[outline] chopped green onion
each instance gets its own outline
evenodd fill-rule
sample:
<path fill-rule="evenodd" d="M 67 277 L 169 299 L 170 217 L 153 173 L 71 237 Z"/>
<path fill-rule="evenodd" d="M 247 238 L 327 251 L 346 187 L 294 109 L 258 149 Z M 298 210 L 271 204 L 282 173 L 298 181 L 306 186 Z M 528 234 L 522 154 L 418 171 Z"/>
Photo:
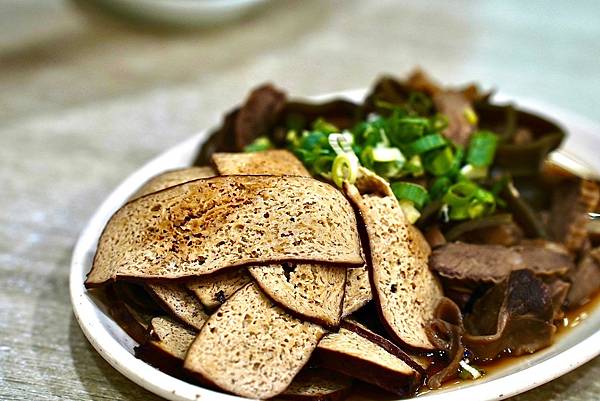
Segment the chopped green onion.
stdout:
<path fill-rule="evenodd" d="M 475 180 L 485 178 L 488 174 L 488 166 L 474 166 L 470 164 L 467 164 L 461 168 L 460 172 L 462 176 L 470 180 Z"/>
<path fill-rule="evenodd" d="M 467 107 L 463 110 L 463 114 L 465 118 L 470 125 L 475 126 L 478 124 L 478 117 L 476 113 L 473 109 L 472 107 Z"/>
<path fill-rule="evenodd" d="M 314 121 L 312 127 L 314 131 L 319 131 L 326 134 L 334 133 L 339 132 L 339 129 L 334 125 L 328 122 L 321 118 L 318 118 L 318 119 Z"/>
<path fill-rule="evenodd" d="M 444 197 L 443 196 L 443 201 L 451 207 L 455 207 L 464 206 L 468 204 L 475 194 L 479 186 L 471 182 L 459 182 L 449 187 Z"/>
<path fill-rule="evenodd" d="M 414 206 L 413 202 L 412 202 L 408 200 L 401 200 L 400 199 L 399 204 L 405 216 L 410 223 L 413 224 L 418 220 L 421 215 L 421 214 Z"/>
<path fill-rule="evenodd" d="M 436 132 L 440 132 L 444 130 L 444 129 L 448 127 L 448 120 L 446 116 L 442 114 L 437 114 L 431 118 L 431 126 L 432 130 Z"/>
<path fill-rule="evenodd" d="M 405 162 L 405 158 L 388 162 L 373 162 L 373 171 L 378 175 L 388 180 L 401 177 L 404 173 L 402 169 Z"/>
<path fill-rule="evenodd" d="M 404 161 L 405 159 L 403 155 L 398 148 L 392 147 L 377 147 L 372 149 L 372 160 L 375 162 L 388 162 L 401 160 Z"/>
<path fill-rule="evenodd" d="M 497 143 L 497 136 L 489 131 L 480 131 L 472 134 L 470 141 L 467 156 L 467 162 L 472 165 L 478 167 L 483 167 L 491 165 L 494 159 Z"/>
<path fill-rule="evenodd" d="M 314 161 L 312 166 L 312 170 L 317 174 L 327 179 L 331 179 L 331 172 L 335 156 L 322 156 Z"/>
<path fill-rule="evenodd" d="M 248 145 L 244 147 L 244 152 L 258 152 L 267 150 L 272 148 L 273 146 L 269 138 L 267 137 L 262 136 L 257 138 L 254 141 Z"/>
<path fill-rule="evenodd" d="M 452 184 L 452 182 L 449 177 L 443 176 L 435 179 L 430 186 L 429 192 L 432 199 L 439 199 L 443 197 L 446 193 Z"/>
<path fill-rule="evenodd" d="M 475 366 L 469 364 L 467 360 L 461 360 L 459 363 L 460 366 L 458 375 L 461 380 L 475 380 L 479 378 L 485 374 L 485 371 Z"/>
<path fill-rule="evenodd" d="M 348 181 L 351 185 L 354 183 L 357 177 L 359 164 L 358 159 L 353 153 L 343 153 L 337 155 L 333 163 L 331 173 L 331 177 L 336 185 L 341 188 L 344 181 Z"/>
<path fill-rule="evenodd" d="M 429 152 L 424 155 L 423 162 L 425 169 L 432 174 L 437 176 L 441 176 L 446 174 L 450 172 L 454 165 L 455 156 L 454 155 L 451 148 L 448 145 L 447 147 Z"/>
<path fill-rule="evenodd" d="M 433 102 L 429 96 L 422 92 L 411 92 L 408 99 L 409 107 L 415 112 L 420 115 L 426 115 L 430 112 L 433 107 Z"/>
<path fill-rule="evenodd" d="M 407 143 L 415 140 L 425 134 L 429 129 L 429 122 L 427 118 L 415 117 L 396 117 L 393 116 L 388 119 L 387 129 L 387 133 L 392 143 L 396 146 L 401 146 Z"/>
<path fill-rule="evenodd" d="M 406 151 L 411 154 L 421 154 L 444 146 L 447 144 L 447 140 L 441 135 L 436 133 L 422 137 L 412 142 L 405 146 Z"/>
<path fill-rule="evenodd" d="M 423 186 L 416 184 L 408 182 L 395 182 L 390 185 L 394 194 L 398 200 L 407 200 L 412 202 L 418 209 L 422 209 L 425 204 L 428 200 L 429 196 L 427 190 Z"/>
<path fill-rule="evenodd" d="M 410 158 L 406 164 L 405 163 L 404 169 L 407 173 L 411 174 L 415 177 L 418 177 L 423 176 L 425 171 L 422 162 L 421 158 L 419 155 L 415 155 Z"/>

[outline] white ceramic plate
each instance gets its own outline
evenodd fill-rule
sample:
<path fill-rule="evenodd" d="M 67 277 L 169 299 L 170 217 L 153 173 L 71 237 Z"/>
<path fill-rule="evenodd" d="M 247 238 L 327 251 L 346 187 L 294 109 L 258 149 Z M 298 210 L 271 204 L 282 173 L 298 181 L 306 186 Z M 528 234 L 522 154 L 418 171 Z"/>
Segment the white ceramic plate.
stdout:
<path fill-rule="evenodd" d="M 97 210 L 81 234 L 73 253 L 70 276 L 70 291 L 74 312 L 83 332 L 94 347 L 114 368 L 136 383 L 154 393 L 171 400 L 240 400 L 241 398 L 220 393 L 184 382 L 161 372 L 134 357 L 133 348 L 136 344 L 110 317 L 103 306 L 89 296 L 83 285 L 86 274 L 90 268 L 98 239 L 107 220 L 142 183 L 150 177 L 166 170 L 190 165 L 200 145 L 207 137 L 208 132 L 204 131 L 163 153 L 132 174 L 113 191 Z M 478 381 L 463 383 L 419 396 L 420 401 L 483 401 L 500 400 L 543 384 L 572 370 L 600 354 L 600 307 L 592 311 L 577 326 L 558 338 L 552 346 L 525 358 L 520 358 L 519 362 L 494 371 Z M 564 146 L 566 150 L 587 162 L 600 172 L 600 159 L 598 155 L 600 148 L 600 126 L 565 111 L 534 101 L 518 99 L 517 104 L 522 108 L 536 111 L 562 123 L 570 134 Z M 364 91 L 360 90 L 321 96 L 312 100 L 323 100 L 336 97 L 342 97 L 357 101 L 362 99 Z M 508 97 L 496 96 L 497 101 L 508 100 Z"/>

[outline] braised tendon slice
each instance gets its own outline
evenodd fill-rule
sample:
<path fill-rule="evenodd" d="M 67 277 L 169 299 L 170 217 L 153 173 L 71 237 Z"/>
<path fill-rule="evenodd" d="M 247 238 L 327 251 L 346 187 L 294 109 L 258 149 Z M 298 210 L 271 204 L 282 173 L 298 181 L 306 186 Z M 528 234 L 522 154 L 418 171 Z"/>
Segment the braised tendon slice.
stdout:
<path fill-rule="evenodd" d="M 240 153 L 216 153 L 212 155 L 212 161 L 220 175 L 276 175 L 311 176 L 299 159 L 287 150 L 267 150 L 262 152 Z"/>
<path fill-rule="evenodd" d="M 209 316 L 204 311 L 203 306 L 196 297 L 189 293 L 183 285 L 179 284 L 164 284 L 148 283 L 147 288 L 150 294 L 169 312 L 175 317 L 183 322 L 196 329 L 200 330 Z"/>
<path fill-rule="evenodd" d="M 343 267 L 329 266 L 318 264 L 302 264 L 284 263 L 276 265 L 249 267 L 248 270 L 264 293 L 276 304 L 293 314 L 329 328 L 334 328 L 339 325 L 342 312 L 342 304 L 346 279 L 346 271 Z"/>
<path fill-rule="evenodd" d="M 296 319 L 279 307 L 273 305 L 255 284 L 249 284 L 236 293 L 211 316 L 188 351 L 185 361 L 184 367 L 201 380 L 208 382 L 226 391 L 245 397 L 263 399 L 273 397 L 283 392 L 306 363 L 325 331 L 318 325 Z"/>
<path fill-rule="evenodd" d="M 189 290 L 193 292 L 203 305 L 205 309 L 212 312 L 222 304 L 232 295 L 252 280 L 252 278 L 246 268 L 234 268 L 215 274 L 191 279 L 186 285 Z"/>
<path fill-rule="evenodd" d="M 287 261 L 309 261 L 317 263 L 336 264 L 348 267 L 359 266 L 364 263 L 353 209 L 343 195 L 332 186 L 307 177 L 243 176 L 225 176 L 198 180 L 179 185 L 129 202 L 113 215 L 100 238 L 93 265 L 85 283 L 87 287 L 97 286 L 119 277 L 140 278 L 177 278 L 210 274 L 229 267 L 251 265 L 262 265 Z"/>
<path fill-rule="evenodd" d="M 315 353 L 316 360 L 320 366 L 333 370 L 372 384 L 399 395 L 409 395 L 414 393 L 420 384 L 421 374 L 408 356 L 398 347 L 384 338 L 353 322 L 345 322 L 339 332 L 327 334 L 320 342 Z"/>
<path fill-rule="evenodd" d="M 189 167 L 167 171 L 151 178 L 146 182 L 132 195 L 130 199 L 135 199 L 145 195 L 159 191 L 170 187 L 201 178 L 208 178 L 216 175 L 215 171 L 210 167 L 205 166 L 203 167 Z"/>
<path fill-rule="evenodd" d="M 443 294 L 440 285 L 428 266 L 429 246 L 418 230 L 408 222 L 395 197 L 391 196 L 361 195 L 355 187 L 345 184 L 345 191 L 359 211 L 366 229 L 368 246 L 367 258 L 371 268 L 371 282 L 374 297 L 382 322 L 391 336 L 397 341 L 416 349 L 431 350 L 435 348 L 429 339 L 425 329 L 429 320 L 433 318 L 435 309 Z"/>
<path fill-rule="evenodd" d="M 278 399 L 297 401 L 341 401 L 349 395 L 352 387 L 352 380 L 348 377 L 333 371 L 319 368 L 303 369 L 294 379 L 287 389 L 283 393 L 278 396 Z"/>

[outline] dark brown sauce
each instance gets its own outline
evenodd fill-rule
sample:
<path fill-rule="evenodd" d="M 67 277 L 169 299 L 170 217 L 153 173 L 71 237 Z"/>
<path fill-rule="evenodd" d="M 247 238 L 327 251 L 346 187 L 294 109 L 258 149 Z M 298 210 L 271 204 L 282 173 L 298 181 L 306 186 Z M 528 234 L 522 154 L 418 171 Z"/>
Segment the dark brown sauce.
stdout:
<path fill-rule="evenodd" d="M 566 311 L 564 317 L 560 323 L 557 323 L 557 331 L 553 339 L 553 343 L 559 340 L 580 324 L 583 321 L 588 318 L 593 311 L 600 306 L 600 289 L 585 304 L 576 308 Z M 536 353 L 516 357 L 504 356 L 498 359 L 478 366 L 484 370 L 486 375 L 496 375 L 516 364 L 526 364 L 527 360 L 532 358 Z M 399 398 L 372 386 L 360 383 L 356 386 L 352 396 L 347 399 L 350 401 L 381 401 L 395 399 Z M 443 390 L 448 390 L 461 385 L 468 385 L 472 383 L 476 384 L 477 381 L 463 381 L 456 379 L 443 383 L 441 388 L 437 390 L 431 390 L 425 387 L 420 388 L 416 395 L 417 397 Z"/>

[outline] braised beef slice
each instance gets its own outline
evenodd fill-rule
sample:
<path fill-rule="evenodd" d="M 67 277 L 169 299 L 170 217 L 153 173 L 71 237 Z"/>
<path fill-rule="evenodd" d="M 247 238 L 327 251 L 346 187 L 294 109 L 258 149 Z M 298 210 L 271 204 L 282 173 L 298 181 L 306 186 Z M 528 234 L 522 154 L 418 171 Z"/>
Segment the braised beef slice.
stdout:
<path fill-rule="evenodd" d="M 448 298 L 442 298 L 438 304 L 434 313 L 434 317 L 426 328 L 427 335 L 432 343 L 439 349 L 444 351 L 445 357 L 445 363 L 441 369 L 438 369 L 434 372 L 428 372 L 427 386 L 431 389 L 435 389 L 440 387 L 442 383 L 453 378 L 457 375 L 459 367 L 459 363 L 463 357 L 465 349 L 462 343 L 462 337 L 464 330 L 462 316 L 461 312 L 456 304 Z M 433 366 L 439 365 L 441 361 L 436 361 Z"/>
<path fill-rule="evenodd" d="M 233 152 L 242 151 L 244 147 L 261 135 L 268 135 L 276 122 L 286 103 L 286 97 L 284 93 L 270 84 L 265 84 L 253 90 L 242 106 L 233 110 L 227 114 L 221 127 L 211 134 L 210 138 L 203 145 L 193 165 L 205 165 L 209 163 L 211 155 L 215 152 Z"/>
<path fill-rule="evenodd" d="M 491 283 L 498 283 L 507 277 L 511 271 L 526 268 L 531 270 L 540 275 L 563 275 L 574 266 L 569 255 L 559 251 L 554 245 L 542 242 L 538 243 L 528 243 L 512 247 L 505 247 L 500 245 L 470 244 L 459 242 L 446 244 L 434 249 L 429 261 L 429 265 L 432 270 L 437 272 L 443 277 L 474 282 Z"/>
<path fill-rule="evenodd" d="M 476 87 L 472 85 L 462 89 L 448 89 L 440 87 L 421 71 L 415 71 L 408 80 L 408 86 L 413 89 L 423 91 L 431 96 L 435 107 L 438 112 L 446 116 L 448 120 L 448 126 L 443 133 L 448 138 L 457 144 L 464 147 L 468 145 L 469 139 L 475 129 L 474 125 L 470 124 L 466 117 L 465 110 L 473 108 L 473 103 L 481 97 Z"/>
<path fill-rule="evenodd" d="M 579 251 L 583 246 L 587 237 L 587 227 L 588 219 L 587 212 L 593 212 L 600 198 L 600 188 L 596 182 L 580 179 L 578 180 L 565 182 L 555 187 L 553 194 L 551 211 L 548 225 L 548 231 L 551 238 L 556 241 L 564 243 L 567 248 L 572 251 Z"/>
<path fill-rule="evenodd" d="M 459 239 L 469 243 L 487 244 L 496 245 L 511 246 L 520 242 L 524 236 L 522 229 L 516 224 L 514 222 L 472 230 L 462 235 Z"/>
<path fill-rule="evenodd" d="M 507 279 L 491 288 L 484 296 L 475 303 L 472 313 L 466 316 L 464 320 L 466 331 L 462 341 L 478 360 L 484 361 L 494 359 L 506 353 L 516 356 L 534 352 L 549 345 L 557 328 L 552 324 L 554 313 L 551 289 L 530 270 L 517 270 L 512 272 Z"/>
<path fill-rule="evenodd" d="M 257 137 L 261 135 L 267 135 L 277 120 L 286 102 L 286 95 L 271 85 L 267 84 L 254 89 L 240 110 L 235 122 L 235 144 L 238 151 L 242 149 L 253 141 Z"/>
<path fill-rule="evenodd" d="M 593 257 L 600 248 L 595 248 L 595 249 L 585 254 L 580 261 L 577 266 L 568 277 L 571 283 L 571 286 L 567 296 L 567 303 L 569 307 L 575 307 L 584 304 L 600 287 L 600 258 Z"/>
<path fill-rule="evenodd" d="M 553 278 L 545 282 L 549 288 L 551 293 L 553 308 L 553 321 L 556 321 L 564 317 L 564 311 L 563 306 L 565 305 L 567 296 L 569 292 L 571 285 L 570 283 L 561 279 Z"/>

